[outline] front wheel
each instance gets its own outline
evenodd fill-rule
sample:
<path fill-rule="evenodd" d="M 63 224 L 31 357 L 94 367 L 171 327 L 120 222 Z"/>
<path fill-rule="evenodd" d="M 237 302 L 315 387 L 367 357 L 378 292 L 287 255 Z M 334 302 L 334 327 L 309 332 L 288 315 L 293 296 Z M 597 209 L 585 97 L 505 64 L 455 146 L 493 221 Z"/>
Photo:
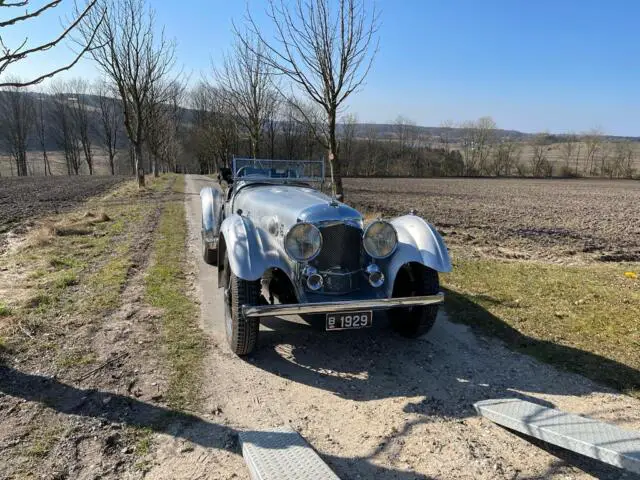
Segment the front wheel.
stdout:
<path fill-rule="evenodd" d="M 245 317 L 242 313 L 242 305 L 258 305 L 261 291 L 260 281 L 248 281 L 240 279 L 231 271 L 227 255 L 225 253 L 224 267 L 226 282 L 224 289 L 225 313 L 225 327 L 228 344 L 234 353 L 241 356 L 251 353 L 256 348 L 259 330 L 259 319 L 255 317 Z"/>
<path fill-rule="evenodd" d="M 434 295 L 439 293 L 439 279 L 438 274 L 435 270 L 419 265 L 404 265 L 399 271 L 394 284 L 393 297 L 404 297 Z M 405 308 L 395 308 L 389 311 L 390 322 L 393 328 L 403 336 L 410 338 L 416 338 L 427 333 L 434 325 L 438 311 L 438 304 Z"/>

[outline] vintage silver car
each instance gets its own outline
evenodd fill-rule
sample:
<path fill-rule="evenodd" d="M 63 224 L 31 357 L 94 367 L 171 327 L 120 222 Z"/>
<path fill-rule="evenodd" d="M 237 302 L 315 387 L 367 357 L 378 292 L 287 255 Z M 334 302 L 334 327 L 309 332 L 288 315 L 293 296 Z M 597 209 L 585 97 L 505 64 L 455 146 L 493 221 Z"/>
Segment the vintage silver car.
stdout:
<path fill-rule="evenodd" d="M 385 310 L 394 329 L 404 336 L 415 337 L 424 334 L 433 326 L 443 295 L 440 291 L 438 273 L 451 271 L 451 262 L 443 240 L 434 227 L 412 212 L 390 220 L 376 219 L 367 223 L 358 211 L 321 192 L 317 187 L 324 182 L 323 161 L 285 161 L 235 158 L 230 169 L 223 170 L 221 188 L 209 187 L 201 189 L 203 258 L 207 263 L 218 267 L 218 286 L 224 290 L 226 335 L 232 350 L 239 355 L 246 355 L 255 348 L 259 333 L 260 317 L 270 316 L 323 314 L 324 328 L 329 331 L 371 327 L 374 311 Z"/>

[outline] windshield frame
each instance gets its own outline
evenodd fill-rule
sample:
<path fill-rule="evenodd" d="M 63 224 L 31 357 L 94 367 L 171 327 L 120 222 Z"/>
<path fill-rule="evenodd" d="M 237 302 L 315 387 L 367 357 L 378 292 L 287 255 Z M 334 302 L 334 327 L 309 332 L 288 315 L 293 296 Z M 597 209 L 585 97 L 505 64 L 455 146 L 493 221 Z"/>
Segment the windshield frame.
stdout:
<path fill-rule="evenodd" d="M 248 158 L 234 157 L 232 161 L 232 174 L 234 181 L 292 181 L 305 183 L 324 182 L 325 176 L 324 160 L 289 160 L 267 159 Z M 250 174 L 237 175 L 245 170 L 245 168 L 253 170 Z M 282 175 L 275 175 L 280 171 Z M 290 174 L 295 172 L 295 175 Z"/>

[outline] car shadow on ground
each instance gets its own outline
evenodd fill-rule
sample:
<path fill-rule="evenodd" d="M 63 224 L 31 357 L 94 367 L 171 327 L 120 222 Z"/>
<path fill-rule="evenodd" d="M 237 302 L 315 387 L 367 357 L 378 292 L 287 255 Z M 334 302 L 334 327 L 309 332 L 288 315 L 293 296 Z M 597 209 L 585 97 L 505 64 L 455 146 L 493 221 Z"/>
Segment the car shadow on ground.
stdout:
<path fill-rule="evenodd" d="M 131 397 L 93 389 L 82 389 L 62 382 L 54 378 L 25 373 L 0 364 L 0 393 L 31 402 L 35 402 L 60 413 L 72 415 L 96 418 L 110 423 L 146 429 L 190 441 L 205 448 L 222 449 L 241 455 L 237 436 L 239 431 L 230 427 L 209 422 L 195 415 L 178 411 L 159 405 L 150 404 Z M 401 480 L 428 480 L 425 476 L 386 468 L 371 464 L 367 458 L 346 458 L 323 455 L 323 459 L 331 465 L 339 465 L 346 462 L 360 472 L 363 478 L 391 478 Z M 274 443 L 281 445 L 297 445 L 296 436 L 291 433 L 283 432 L 275 434 L 283 436 Z M 270 448 L 271 443 L 260 446 Z M 257 435 L 258 442 L 263 436 Z"/>
<path fill-rule="evenodd" d="M 640 371 L 611 359 L 593 353 L 568 346 L 527 336 L 518 331 L 465 296 L 450 290 L 445 290 L 448 306 L 452 317 L 464 318 L 466 324 L 479 326 L 478 331 L 488 333 L 499 338 L 518 351 L 535 357 L 543 361 L 548 361 L 563 368 L 588 377 L 595 381 L 600 381 L 620 391 L 629 391 L 640 390 Z"/>
<path fill-rule="evenodd" d="M 385 314 L 375 314 L 373 327 L 366 330 L 323 332 L 323 317 L 306 318 L 311 325 L 290 322 L 279 318 L 265 318 L 261 320 L 268 330 L 261 332 L 259 349 L 250 361 L 257 367 L 299 383 L 323 389 L 348 400 L 365 401 L 397 397 L 423 397 L 421 401 L 407 403 L 402 411 L 421 415 L 424 423 L 435 417 L 463 418 L 476 415 L 473 404 L 477 401 L 493 398 L 518 398 L 549 407 L 555 407 L 550 402 L 537 398 L 537 394 L 584 396 L 596 392 L 612 392 L 609 388 L 539 362 L 533 358 L 505 348 L 495 341 L 475 334 L 467 326 L 450 322 L 444 313 L 440 315 L 432 331 L 420 339 L 408 340 L 398 336 L 390 329 Z M 493 327 L 509 333 L 522 348 L 542 348 L 553 352 L 556 357 L 571 358 L 573 362 L 585 360 L 602 362 L 603 368 L 632 370 L 624 373 L 640 375 L 628 366 L 573 348 L 532 339 L 516 331 L 479 306 L 461 297 L 453 299 L 448 291 L 449 299 L 464 307 L 472 318 L 492 323 Z M 540 442 L 533 443 L 559 458 L 552 468 L 559 469 L 569 463 L 599 478 L 620 478 L 621 470 Z M 640 478 L 627 473 L 627 478 Z"/>

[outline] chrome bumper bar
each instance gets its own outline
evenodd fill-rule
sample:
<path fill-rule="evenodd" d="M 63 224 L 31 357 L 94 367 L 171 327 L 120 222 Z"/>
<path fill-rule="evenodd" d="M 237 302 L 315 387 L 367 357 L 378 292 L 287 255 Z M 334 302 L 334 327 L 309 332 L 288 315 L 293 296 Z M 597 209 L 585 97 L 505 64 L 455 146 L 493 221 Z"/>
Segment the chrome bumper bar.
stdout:
<path fill-rule="evenodd" d="M 444 293 L 438 293 L 437 295 L 393 298 L 358 300 L 310 303 L 300 304 L 283 304 L 252 306 L 243 305 L 242 310 L 245 317 L 280 316 L 291 315 L 326 313 L 334 313 L 367 310 L 379 310 L 388 309 L 396 307 L 405 307 L 431 305 L 440 304 L 444 302 Z"/>

